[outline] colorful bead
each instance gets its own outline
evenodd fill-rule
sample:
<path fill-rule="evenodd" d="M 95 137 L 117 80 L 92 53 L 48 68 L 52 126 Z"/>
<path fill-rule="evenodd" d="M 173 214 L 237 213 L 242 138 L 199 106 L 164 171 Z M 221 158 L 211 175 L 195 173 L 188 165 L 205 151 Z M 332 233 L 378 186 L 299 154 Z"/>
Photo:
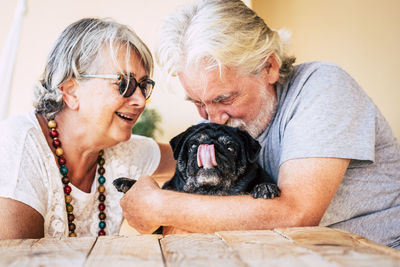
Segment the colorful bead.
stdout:
<path fill-rule="evenodd" d="M 65 198 L 65 202 L 69 204 L 69 202 L 70 204 L 72 200 L 72 196 L 70 195 L 66 195 Z"/>
<path fill-rule="evenodd" d="M 68 213 L 69 213 L 73 212 L 73 206 L 69 204 L 66 204 L 66 208 Z"/>
<path fill-rule="evenodd" d="M 99 219 L 104 221 L 106 218 L 106 214 L 104 212 L 100 212 L 98 218 L 99 216 Z"/>
<path fill-rule="evenodd" d="M 67 184 L 64 188 L 64 193 L 66 194 L 70 194 L 72 190 L 70 186 L 68 185 Z"/>
<path fill-rule="evenodd" d="M 55 121 L 54 120 L 50 120 L 48 123 L 48 127 L 51 128 L 56 128 L 57 125 Z"/>
<path fill-rule="evenodd" d="M 69 223 L 70 222 L 74 221 L 75 217 L 71 212 L 69 215 L 68 213 L 68 217 L 67 215 L 68 218 Z"/>
<path fill-rule="evenodd" d="M 102 185 L 104 184 L 106 180 L 104 176 L 100 176 L 98 179 L 99 184 Z"/>
<path fill-rule="evenodd" d="M 60 147 L 59 146 L 56 150 L 56 155 L 59 157 L 63 156 L 64 153 L 62 148 Z"/>
<path fill-rule="evenodd" d="M 50 136 L 53 138 L 58 137 L 58 132 L 54 129 L 53 128 L 50 132 Z"/>
<path fill-rule="evenodd" d="M 58 161 L 60 165 L 65 165 L 66 163 L 66 159 L 62 156 L 58 158 Z"/>
<path fill-rule="evenodd" d="M 61 142 L 58 138 L 56 139 L 55 137 L 52 143 L 53 147 L 57 148 L 61 146 Z"/>
<path fill-rule="evenodd" d="M 104 229 L 106 227 L 106 223 L 104 221 L 100 221 L 99 224 L 99 228 Z"/>
<path fill-rule="evenodd" d="M 99 194 L 98 200 L 101 202 L 104 202 L 106 198 L 107 197 L 103 194 Z"/>
<path fill-rule="evenodd" d="M 70 180 L 68 176 L 64 176 L 62 179 L 62 183 L 66 185 L 70 182 Z"/>
<path fill-rule="evenodd" d="M 101 175 L 103 175 L 105 173 L 105 169 L 103 167 L 99 167 L 98 169 L 98 173 Z"/>
<path fill-rule="evenodd" d="M 60 173 L 63 175 L 69 174 L 68 173 L 68 169 L 65 165 L 61 165 L 60 169 Z"/>
<path fill-rule="evenodd" d="M 69 223 L 69 231 L 73 232 L 76 228 L 75 224 L 73 223 Z"/>
<path fill-rule="evenodd" d="M 72 196 L 70 194 L 72 189 L 69 185 L 70 179 L 67 175 L 69 171 L 65 164 L 66 164 L 66 160 L 63 155 L 64 155 L 64 151 L 61 147 L 61 142 L 58 137 L 59 134 L 55 128 L 57 127 L 56 121 L 52 120 L 48 122 L 48 126 L 50 129 L 49 135 L 53 138 L 52 146 L 56 149 L 55 153 L 58 157 L 58 162 L 60 166 L 60 172 L 63 176 L 62 178 L 62 182 L 64 186 L 65 199 L 67 215 L 68 223 L 69 237 L 75 237 L 77 236 L 75 232 L 76 226 L 73 222 L 75 219 L 73 212 L 74 208 L 71 204 L 72 200 Z M 106 222 L 104 220 L 106 219 L 106 215 L 103 211 L 105 210 L 105 206 L 104 202 L 106 198 L 104 194 L 105 190 L 104 184 L 107 179 L 102 175 L 106 172 L 104 168 L 105 160 L 101 157 L 104 155 L 104 151 L 102 150 L 98 152 L 98 157 L 97 161 L 99 166 L 98 171 L 100 175 L 98 179 L 99 183 L 100 184 L 98 188 L 99 194 L 98 198 L 100 202 L 98 207 L 100 212 L 98 216 L 100 220 L 99 225 L 100 230 L 98 233 L 99 237 L 106 234 L 104 230 L 106 226 Z"/>
<path fill-rule="evenodd" d="M 102 166 L 106 163 L 105 162 L 104 158 L 99 157 L 98 162 L 99 165 Z"/>
<path fill-rule="evenodd" d="M 98 187 L 98 190 L 100 193 L 104 193 L 105 191 L 105 187 L 106 186 L 102 185 Z"/>

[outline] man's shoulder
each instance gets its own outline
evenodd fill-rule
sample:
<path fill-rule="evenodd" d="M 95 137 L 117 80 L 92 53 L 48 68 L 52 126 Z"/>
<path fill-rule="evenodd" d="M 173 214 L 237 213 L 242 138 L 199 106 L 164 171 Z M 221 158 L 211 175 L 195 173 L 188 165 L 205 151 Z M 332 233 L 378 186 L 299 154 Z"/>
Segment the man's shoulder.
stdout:
<path fill-rule="evenodd" d="M 346 71 L 340 66 L 332 62 L 320 61 L 314 61 L 310 62 L 305 62 L 294 66 L 294 74 L 291 79 L 295 79 L 301 76 L 310 76 L 316 72 L 321 73 L 319 74 L 326 73 L 346 73 Z"/>
<path fill-rule="evenodd" d="M 302 91 L 304 95 L 304 88 L 307 88 L 306 92 L 312 94 L 313 90 L 317 93 L 323 91 L 326 95 L 329 90 L 336 94 L 345 93 L 352 91 L 359 93 L 361 88 L 351 75 L 345 71 L 342 67 L 334 63 L 318 61 L 313 62 L 308 62 L 296 65 L 292 76 L 288 86 L 291 92 L 297 95 L 297 91 Z"/>

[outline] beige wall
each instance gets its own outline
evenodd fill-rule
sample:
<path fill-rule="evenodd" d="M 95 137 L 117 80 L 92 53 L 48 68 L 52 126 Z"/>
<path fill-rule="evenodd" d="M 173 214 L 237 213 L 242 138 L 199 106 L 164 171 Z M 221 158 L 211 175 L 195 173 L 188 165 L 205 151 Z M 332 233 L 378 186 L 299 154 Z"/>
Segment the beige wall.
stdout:
<path fill-rule="evenodd" d="M 336 62 L 352 74 L 378 106 L 391 125 L 398 139 L 400 138 L 400 87 L 395 79 L 400 76 L 400 53 L 398 48 L 400 41 L 400 16 L 396 15 L 400 7 L 400 1 L 393 0 L 252 0 L 253 7 L 273 29 L 284 27 L 292 31 L 292 50 L 300 62 L 312 60 L 324 60 Z M 122 23 L 130 25 L 154 52 L 159 29 L 162 19 L 179 6 L 193 0 L 116 0 L 112 1 L 106 0 L 72 0 L 68 1 L 54 0 L 27 0 L 28 9 L 24 19 L 13 82 L 9 108 L 10 115 L 28 111 L 32 108 L 32 86 L 39 77 L 50 46 L 62 29 L 75 20 L 88 16 L 111 17 Z M 162 126 L 164 133 L 158 140 L 166 141 L 190 125 L 198 121 L 199 117 L 191 103 L 183 102 L 183 93 L 179 83 L 175 81 L 172 92 L 167 89 L 156 69 L 155 78 L 157 85 L 149 106 L 160 111 L 163 118 Z M 17 0 L 5 2 L 0 9 L 0 49 L 2 49 L 12 21 Z"/>
<path fill-rule="evenodd" d="M 297 62 L 316 60 L 332 61 L 340 65 L 352 75 L 374 101 L 389 122 L 399 141 L 400 135 L 400 84 L 397 79 L 400 75 L 400 1 L 396 0 L 253 0 L 252 4 L 257 13 L 264 18 L 269 26 L 276 29 L 283 28 L 289 29 L 292 33 L 292 53 L 297 56 Z"/>
<path fill-rule="evenodd" d="M 32 109 L 32 86 L 39 78 L 44 66 L 44 62 L 51 45 L 61 31 L 69 24 L 81 18 L 90 16 L 101 17 L 110 17 L 133 28 L 153 52 L 156 45 L 159 27 L 163 18 L 180 6 L 192 0 L 106 0 L 71 0 L 67 1 L 57 0 L 27 0 L 28 6 L 27 12 L 23 22 L 23 25 L 9 104 L 9 115 L 26 112 Z M 167 89 L 156 68 L 155 75 L 156 86 L 148 107 L 155 108 L 161 113 L 163 122 L 161 126 L 164 133 L 157 138 L 162 141 L 166 141 L 192 124 L 196 123 L 200 118 L 192 104 L 184 101 L 184 95 L 178 80 L 173 85 L 173 90 Z M 14 10 L 19 0 L 3 1 L 0 10 L 0 49 L 4 48 L 4 43 L 13 19 Z M 249 0 L 245 3 L 250 4 Z"/>

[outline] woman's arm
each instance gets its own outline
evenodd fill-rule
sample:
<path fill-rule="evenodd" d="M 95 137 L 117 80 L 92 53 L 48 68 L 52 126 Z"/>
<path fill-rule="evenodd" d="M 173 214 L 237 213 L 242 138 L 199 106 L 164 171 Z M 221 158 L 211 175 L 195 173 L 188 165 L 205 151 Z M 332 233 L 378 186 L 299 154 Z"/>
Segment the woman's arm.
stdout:
<path fill-rule="evenodd" d="M 0 239 L 15 239 L 36 238 L 40 238 L 44 237 L 44 220 L 41 214 L 31 207 L 21 202 L 12 199 L 0 197 Z"/>

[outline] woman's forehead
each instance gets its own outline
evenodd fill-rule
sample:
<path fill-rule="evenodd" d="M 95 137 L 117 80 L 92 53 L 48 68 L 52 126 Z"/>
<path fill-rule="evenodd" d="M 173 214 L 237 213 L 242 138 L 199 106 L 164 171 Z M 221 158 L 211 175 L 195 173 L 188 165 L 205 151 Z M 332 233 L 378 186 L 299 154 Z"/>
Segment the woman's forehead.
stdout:
<path fill-rule="evenodd" d="M 98 62 L 95 62 L 96 67 L 97 65 L 98 72 L 107 73 L 132 73 L 136 75 L 145 75 L 145 71 L 142 64 L 141 58 L 137 54 L 137 52 L 133 49 L 126 49 L 126 46 L 114 46 L 112 51 L 109 47 L 104 47 L 100 52 L 99 50 Z"/>

